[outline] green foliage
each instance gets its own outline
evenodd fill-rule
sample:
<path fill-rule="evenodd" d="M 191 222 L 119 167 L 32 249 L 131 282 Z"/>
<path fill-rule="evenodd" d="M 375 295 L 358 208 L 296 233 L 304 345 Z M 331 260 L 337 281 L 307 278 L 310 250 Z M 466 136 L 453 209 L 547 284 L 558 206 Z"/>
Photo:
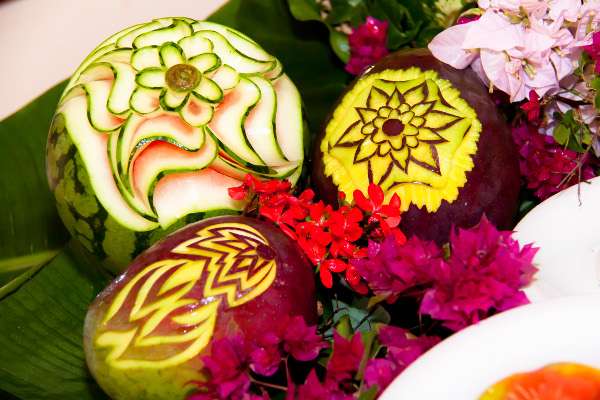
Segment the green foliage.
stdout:
<path fill-rule="evenodd" d="M 295 18 L 301 21 L 320 21 L 329 29 L 331 46 L 336 54 L 343 62 L 347 62 L 350 55 L 347 36 L 335 29 L 343 25 L 350 27 L 355 27 L 363 23 L 368 15 L 389 22 L 388 39 L 388 46 L 391 51 L 406 47 L 425 47 L 433 37 L 442 30 L 436 17 L 437 9 L 434 0 L 331 0 L 331 10 L 327 10 L 324 18 L 321 14 L 321 7 L 316 0 L 289 0 L 289 7 Z"/>
<path fill-rule="evenodd" d="M 596 110 L 600 110 L 600 77 L 596 76 L 592 81 L 591 83 L 591 87 L 595 90 L 594 103 Z"/>
<path fill-rule="evenodd" d="M 593 136 L 587 124 L 580 121 L 576 120 L 574 110 L 569 110 L 565 114 L 555 116 L 560 121 L 554 130 L 553 134 L 556 142 L 568 148 L 578 152 L 584 152 L 591 144 Z"/>
<path fill-rule="evenodd" d="M 5 297 L 0 303 L 0 368 L 0 391 L 5 391 L 22 399 L 74 399 L 81 400 L 106 398 L 97 386 L 87 371 L 82 345 L 83 323 L 88 304 L 108 281 L 108 277 L 102 274 L 99 269 L 89 267 L 92 262 L 74 245 L 70 245 L 29 280 L 20 283 L 20 287 L 13 287 L 13 292 Z"/>
<path fill-rule="evenodd" d="M 48 128 L 59 96 L 65 85 L 60 83 L 36 100 L 0 123 L 0 200 L 0 205 L 3 210 L 0 214 L 0 286 L 30 267 L 44 262 L 66 243 L 68 235 L 58 217 L 54 200 L 48 188 L 45 169 L 45 151 Z"/>

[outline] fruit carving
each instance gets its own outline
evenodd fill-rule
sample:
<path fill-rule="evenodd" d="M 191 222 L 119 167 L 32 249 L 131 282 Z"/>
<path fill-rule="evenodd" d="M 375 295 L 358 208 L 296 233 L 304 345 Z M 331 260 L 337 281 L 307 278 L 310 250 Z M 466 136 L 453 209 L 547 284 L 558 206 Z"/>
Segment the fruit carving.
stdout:
<path fill-rule="evenodd" d="M 301 173 L 303 161 L 303 124 L 299 94 L 294 85 L 283 72 L 281 63 L 242 33 L 221 25 L 184 18 L 163 18 L 126 29 L 106 40 L 91 53 L 77 70 L 68 84 L 60 101 L 49 136 L 47 161 L 49 181 L 56 198 L 61 216 L 68 228 L 90 250 L 108 261 L 116 271 L 122 269 L 130 259 L 158 238 L 188 222 L 212 215 L 237 212 L 245 205 L 228 197 L 227 188 L 238 185 L 245 174 L 251 173 L 262 179 L 285 178 L 295 183 Z"/>

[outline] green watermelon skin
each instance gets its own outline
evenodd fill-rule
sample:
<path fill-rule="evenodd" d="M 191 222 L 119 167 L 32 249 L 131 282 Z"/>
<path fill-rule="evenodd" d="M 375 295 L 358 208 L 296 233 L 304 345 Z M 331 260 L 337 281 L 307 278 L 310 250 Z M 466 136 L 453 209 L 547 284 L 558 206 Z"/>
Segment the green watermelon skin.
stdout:
<path fill-rule="evenodd" d="M 212 216 L 239 214 L 247 204 L 229 197 L 228 188 L 239 186 L 248 172 L 261 179 L 287 179 L 295 185 L 305 172 L 306 137 L 300 95 L 294 84 L 284 72 L 282 64 L 253 40 L 242 33 L 223 25 L 181 17 L 166 17 L 135 25 L 113 35 L 97 46 L 75 71 L 60 100 L 49 133 L 47 147 L 47 174 L 50 187 L 55 197 L 59 214 L 71 235 L 115 273 L 122 271 L 135 256 L 164 236 L 190 223 Z M 186 74 L 196 77 L 184 86 Z"/>
<path fill-rule="evenodd" d="M 101 262 L 104 267 L 114 273 L 122 272 L 134 257 L 165 236 L 190 223 L 214 216 L 239 214 L 237 210 L 217 210 L 208 212 L 191 214 L 173 224 L 167 229 L 158 228 L 148 232 L 135 232 L 118 223 L 99 202 L 91 186 L 88 172 L 66 128 L 63 114 L 57 114 L 52 122 L 47 144 L 47 168 L 48 182 L 56 200 L 58 213 L 70 234 Z"/>

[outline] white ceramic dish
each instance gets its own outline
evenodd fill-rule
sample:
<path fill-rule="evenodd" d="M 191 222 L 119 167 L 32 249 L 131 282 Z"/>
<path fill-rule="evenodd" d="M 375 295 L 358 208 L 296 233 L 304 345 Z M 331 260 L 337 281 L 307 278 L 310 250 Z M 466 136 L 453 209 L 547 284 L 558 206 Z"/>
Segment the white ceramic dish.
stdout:
<path fill-rule="evenodd" d="M 517 225 L 515 237 L 522 243 L 534 242 L 540 249 L 534 260 L 539 269 L 535 281 L 525 290 L 532 302 L 565 296 L 595 293 L 600 293 L 600 178 L 594 178 L 588 183 L 581 184 L 578 192 L 578 187 L 574 186 L 546 200 L 535 208 Z"/>
<path fill-rule="evenodd" d="M 576 362 L 600 368 L 600 295 L 567 297 L 524 306 L 505 312 L 459 332 L 436 346 L 416 361 L 400 375 L 381 396 L 379 400 L 476 400 L 487 388 L 503 378 L 518 372 L 533 370 L 554 362 Z"/>

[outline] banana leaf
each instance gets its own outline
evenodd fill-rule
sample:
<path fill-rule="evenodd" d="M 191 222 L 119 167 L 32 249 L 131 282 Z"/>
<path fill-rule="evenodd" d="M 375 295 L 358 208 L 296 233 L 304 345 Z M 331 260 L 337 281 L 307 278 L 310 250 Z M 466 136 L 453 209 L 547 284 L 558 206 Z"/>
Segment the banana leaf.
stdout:
<path fill-rule="evenodd" d="M 81 400 L 106 398 L 87 371 L 82 345 L 83 321 L 89 304 L 110 279 L 73 241 L 67 244 L 69 237 L 58 217 L 52 196 L 47 187 L 44 162 L 47 131 L 59 96 L 64 86 L 64 82 L 50 90 L 10 117 L 0 122 L 0 206 L 4 209 L 0 216 L 0 350 L 0 399 L 42 399 Z M 328 30 L 319 24 L 297 22 L 290 14 L 285 0 L 232 0 L 209 19 L 237 28 L 251 36 L 282 61 L 287 72 L 299 88 L 305 103 L 307 121 L 314 136 L 332 106 L 349 79 L 328 45 Z"/>

